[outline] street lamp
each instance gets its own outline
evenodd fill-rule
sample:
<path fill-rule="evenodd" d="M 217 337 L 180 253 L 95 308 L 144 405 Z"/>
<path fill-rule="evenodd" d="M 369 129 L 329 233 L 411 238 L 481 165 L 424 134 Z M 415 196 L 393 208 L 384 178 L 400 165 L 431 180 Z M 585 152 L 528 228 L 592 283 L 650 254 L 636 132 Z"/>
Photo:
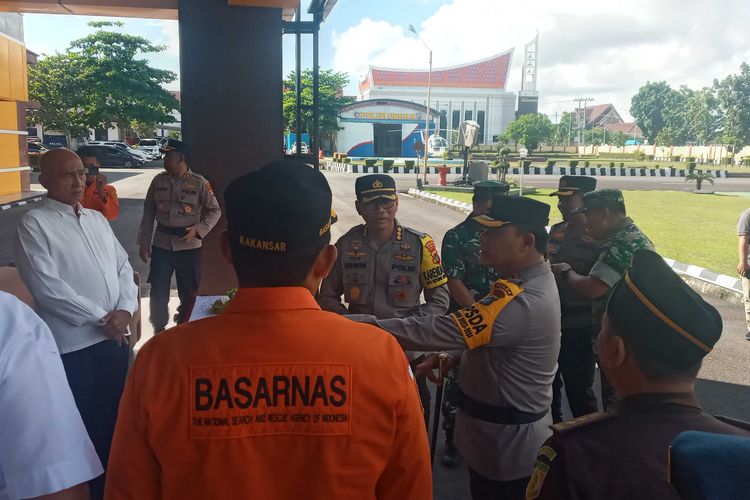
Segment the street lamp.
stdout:
<path fill-rule="evenodd" d="M 409 24 L 408 29 L 427 49 L 429 53 L 429 61 L 428 84 L 426 109 L 425 128 L 424 153 L 424 162 L 423 181 L 426 185 L 427 181 L 428 158 L 429 154 L 429 133 L 430 111 L 431 89 L 432 57 L 432 50 L 419 36 L 413 25 Z"/>

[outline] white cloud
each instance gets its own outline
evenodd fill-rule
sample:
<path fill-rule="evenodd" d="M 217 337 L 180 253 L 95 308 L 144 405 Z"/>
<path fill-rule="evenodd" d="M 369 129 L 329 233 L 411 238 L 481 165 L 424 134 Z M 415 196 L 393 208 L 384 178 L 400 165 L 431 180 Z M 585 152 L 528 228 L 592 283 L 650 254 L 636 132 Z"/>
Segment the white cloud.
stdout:
<path fill-rule="evenodd" d="M 712 2 L 697 0 L 632 0 L 628 3 L 596 0 L 576 0 L 569 2 L 554 0 L 526 0 L 522 2 L 502 2 L 498 0 L 454 0 L 440 8 L 418 28 L 420 37 L 433 49 L 434 67 L 449 66 L 483 58 L 515 47 L 514 61 L 507 90 L 515 91 L 519 89 L 523 46 L 540 31 L 538 86 L 541 94 L 541 112 L 551 113 L 572 109 L 574 103 L 566 102 L 578 96 L 594 97 L 597 103 L 613 102 L 625 119 L 629 117 L 630 97 L 647 81 L 667 80 L 673 87 L 683 84 L 697 88 L 738 70 L 739 63 L 750 58 L 745 28 L 750 17 L 750 3 L 745 0 L 719 0 Z M 419 69 L 427 66 L 426 49 L 404 27 L 367 18 L 343 32 L 333 34 L 334 69 L 348 72 L 355 83 L 370 65 Z"/>
<path fill-rule="evenodd" d="M 166 54 L 179 57 L 179 26 L 177 21 L 168 20 L 149 22 L 148 25 L 160 28 L 161 39 L 155 40 L 155 43 L 164 45 L 167 47 Z"/>

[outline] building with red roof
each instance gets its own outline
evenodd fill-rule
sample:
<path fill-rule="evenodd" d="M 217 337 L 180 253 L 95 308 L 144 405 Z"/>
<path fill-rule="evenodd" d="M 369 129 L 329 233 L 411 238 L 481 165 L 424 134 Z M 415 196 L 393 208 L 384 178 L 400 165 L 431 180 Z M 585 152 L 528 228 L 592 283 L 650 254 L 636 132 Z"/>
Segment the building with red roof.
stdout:
<path fill-rule="evenodd" d="M 514 119 L 516 94 L 507 90 L 513 54 L 513 49 L 481 60 L 450 67 L 432 69 L 430 107 L 440 112 L 438 132 L 449 141 L 463 120 L 474 120 L 480 124 L 480 143 L 492 142 L 494 136 L 501 134 Z M 394 69 L 371 66 L 364 80 L 360 82 L 358 100 L 392 99 L 411 102 L 426 107 L 429 75 L 427 70 Z"/>

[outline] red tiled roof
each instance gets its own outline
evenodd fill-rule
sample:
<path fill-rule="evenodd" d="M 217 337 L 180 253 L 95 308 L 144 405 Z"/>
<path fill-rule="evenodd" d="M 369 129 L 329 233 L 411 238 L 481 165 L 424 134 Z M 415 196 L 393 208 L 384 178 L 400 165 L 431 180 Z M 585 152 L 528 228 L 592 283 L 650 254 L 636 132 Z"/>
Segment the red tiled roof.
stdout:
<path fill-rule="evenodd" d="M 432 87 L 505 89 L 512 58 L 513 51 L 512 49 L 501 54 L 476 62 L 450 68 L 434 69 L 432 73 Z M 360 83 L 360 92 L 368 89 L 372 85 L 406 87 L 428 87 L 429 71 L 417 71 L 402 69 L 390 69 L 371 67 L 365 80 Z"/>
<path fill-rule="evenodd" d="M 617 123 L 607 124 L 605 128 L 608 130 L 616 132 L 621 132 L 630 135 L 635 134 L 636 137 L 642 137 L 642 132 L 635 122 L 629 122 L 627 123 Z"/>

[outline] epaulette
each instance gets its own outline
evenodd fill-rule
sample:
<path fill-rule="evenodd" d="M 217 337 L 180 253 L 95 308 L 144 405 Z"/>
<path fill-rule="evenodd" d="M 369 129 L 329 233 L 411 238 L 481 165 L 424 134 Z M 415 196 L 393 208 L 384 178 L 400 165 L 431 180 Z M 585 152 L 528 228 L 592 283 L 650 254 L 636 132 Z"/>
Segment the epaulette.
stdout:
<path fill-rule="evenodd" d="M 550 427 L 555 435 L 562 434 L 608 420 L 615 416 L 612 414 L 598 411 L 571 420 L 555 424 Z"/>
<path fill-rule="evenodd" d="M 737 427 L 744 430 L 750 431 L 750 422 L 739 420 L 724 416 L 716 416 L 714 417 L 723 422 L 732 426 Z"/>
<path fill-rule="evenodd" d="M 420 238 L 427 236 L 429 236 L 428 234 L 414 229 L 409 227 L 403 226 L 402 226 L 404 230 L 409 232 L 415 235 Z"/>

